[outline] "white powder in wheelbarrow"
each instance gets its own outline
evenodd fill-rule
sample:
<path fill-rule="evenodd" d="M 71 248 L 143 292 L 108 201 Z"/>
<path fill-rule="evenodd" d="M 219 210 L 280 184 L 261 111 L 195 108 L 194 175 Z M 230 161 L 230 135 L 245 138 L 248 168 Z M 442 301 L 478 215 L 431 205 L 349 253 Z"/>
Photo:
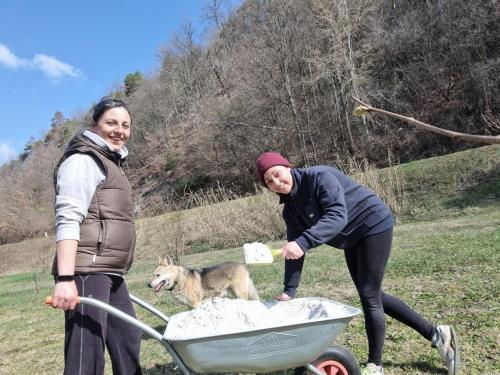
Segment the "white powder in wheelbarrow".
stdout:
<path fill-rule="evenodd" d="M 260 329 L 291 325 L 324 318 L 334 318 L 346 316 L 349 312 L 344 305 L 320 298 L 299 298 L 281 302 L 275 301 L 249 301 L 238 299 L 231 299 L 217 297 L 206 301 L 196 309 L 173 316 L 168 324 L 165 336 L 169 339 L 178 339 L 204 337 Z"/>

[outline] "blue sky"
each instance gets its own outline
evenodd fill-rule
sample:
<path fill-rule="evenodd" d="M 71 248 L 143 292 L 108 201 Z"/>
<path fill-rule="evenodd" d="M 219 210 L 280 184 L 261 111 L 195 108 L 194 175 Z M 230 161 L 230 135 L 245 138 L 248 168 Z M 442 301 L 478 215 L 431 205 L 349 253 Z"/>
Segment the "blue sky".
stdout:
<path fill-rule="evenodd" d="M 158 56 L 159 48 L 167 43 L 173 32 L 179 32 L 187 22 L 192 22 L 201 39 L 203 30 L 201 18 L 208 0 L 146 0 L 142 1 L 96 0 L 77 1 L 57 0 L 0 0 L 0 164 L 17 157 L 31 137 L 38 139 L 49 129 L 55 111 L 61 111 L 65 117 L 70 118 L 89 108 L 92 103 L 98 100 L 117 84 L 122 82 L 126 74 L 138 71 L 146 74 L 157 70 L 160 62 Z M 238 4 L 240 0 L 231 0 L 227 3 Z"/>

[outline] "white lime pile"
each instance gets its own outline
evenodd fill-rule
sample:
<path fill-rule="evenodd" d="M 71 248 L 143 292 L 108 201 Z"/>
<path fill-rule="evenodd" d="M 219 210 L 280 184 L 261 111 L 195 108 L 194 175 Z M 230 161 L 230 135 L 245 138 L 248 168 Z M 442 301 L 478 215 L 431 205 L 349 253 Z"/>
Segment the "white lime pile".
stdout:
<path fill-rule="evenodd" d="M 165 334 L 168 339 L 175 340 L 219 335 L 245 331 L 291 325 L 324 318 L 339 318 L 350 314 L 349 307 L 345 305 L 321 298 L 299 298 L 281 302 L 275 301 L 248 301 L 239 299 L 217 298 L 205 301 L 199 308 L 193 310 L 174 315 L 169 322 Z"/>
<path fill-rule="evenodd" d="M 273 262 L 273 257 L 271 252 L 269 248 L 264 244 L 260 242 L 255 242 L 251 243 L 245 243 L 243 246 L 245 262 L 247 264 L 261 264 L 259 263 L 265 264 Z"/>

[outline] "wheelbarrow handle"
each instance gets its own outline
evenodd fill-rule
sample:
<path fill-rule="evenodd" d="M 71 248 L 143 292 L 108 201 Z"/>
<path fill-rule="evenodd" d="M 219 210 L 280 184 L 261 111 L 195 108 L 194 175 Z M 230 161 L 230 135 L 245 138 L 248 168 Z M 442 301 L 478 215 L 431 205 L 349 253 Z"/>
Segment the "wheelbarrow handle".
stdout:
<path fill-rule="evenodd" d="M 108 304 L 96 299 L 88 297 L 77 297 L 77 304 L 89 305 L 100 309 L 128 323 L 144 332 L 158 341 L 166 348 L 170 355 L 174 358 L 177 365 L 183 373 L 187 375 L 191 374 L 169 341 L 163 338 L 163 334 L 157 331 L 153 328 L 122 311 Z M 131 300 L 147 310 L 153 313 L 166 322 L 168 322 L 169 318 L 158 310 L 145 302 L 134 296 L 130 295 Z M 47 296 L 44 302 L 48 305 L 52 305 L 52 296 Z"/>
<path fill-rule="evenodd" d="M 53 296 L 46 296 L 45 300 L 45 304 L 48 305 L 52 305 L 53 298 L 51 297 Z M 76 298 L 76 304 L 80 304 L 80 298 L 78 295 Z"/>
<path fill-rule="evenodd" d="M 145 332 L 157 340 L 161 342 L 163 341 L 163 335 L 151 327 L 142 322 L 128 314 L 106 303 L 96 299 L 88 297 L 77 297 L 77 303 L 93 306 L 102 310 L 114 316 L 131 324 Z M 45 302 L 48 306 L 52 304 L 52 296 L 47 296 Z"/>

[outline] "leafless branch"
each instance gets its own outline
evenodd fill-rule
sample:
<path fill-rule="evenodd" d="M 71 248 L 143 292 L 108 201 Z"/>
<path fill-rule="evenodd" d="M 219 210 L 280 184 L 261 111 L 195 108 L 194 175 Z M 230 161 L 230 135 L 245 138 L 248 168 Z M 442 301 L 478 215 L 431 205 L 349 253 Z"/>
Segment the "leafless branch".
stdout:
<path fill-rule="evenodd" d="M 271 130 L 289 132 L 294 132 L 297 130 L 293 129 L 288 129 L 284 128 L 276 127 L 261 125 L 251 124 L 240 122 L 210 122 L 208 123 L 212 125 L 223 126 L 229 126 L 233 125 L 240 126 L 252 127 Z"/>
<path fill-rule="evenodd" d="M 409 117 L 370 106 L 370 105 L 363 102 L 359 99 L 353 96 L 352 98 L 361 105 L 355 109 L 355 115 L 363 115 L 367 113 L 373 112 L 381 114 L 401 120 L 412 124 L 422 129 L 443 135 L 451 138 L 455 141 L 461 140 L 476 143 L 496 144 L 500 144 L 500 136 L 495 136 L 475 135 L 451 131 L 433 126 L 417 120 L 412 117 Z"/>
<path fill-rule="evenodd" d="M 482 117 L 483 121 L 487 124 L 488 128 L 489 129 L 490 129 L 494 132 L 499 132 L 500 130 L 500 119 L 495 117 L 491 114 L 483 114 Z"/>

